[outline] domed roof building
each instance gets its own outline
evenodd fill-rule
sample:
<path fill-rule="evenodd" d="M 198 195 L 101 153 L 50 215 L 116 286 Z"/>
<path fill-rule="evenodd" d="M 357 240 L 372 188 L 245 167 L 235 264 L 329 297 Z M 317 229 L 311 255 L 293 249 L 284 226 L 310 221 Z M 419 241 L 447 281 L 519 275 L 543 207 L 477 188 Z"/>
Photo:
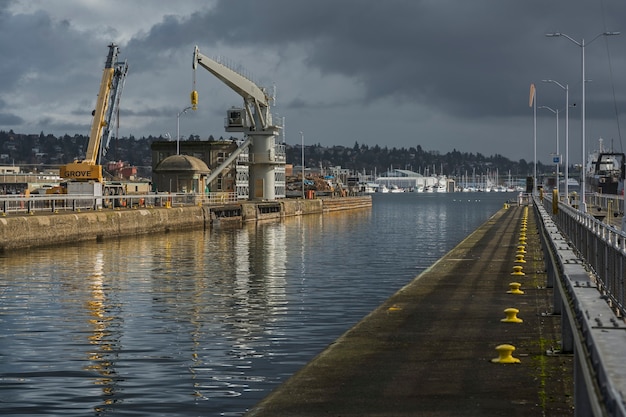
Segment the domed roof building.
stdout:
<path fill-rule="evenodd" d="M 155 167 L 153 173 L 153 183 L 156 191 L 161 192 L 184 193 L 201 193 L 205 192 L 206 184 L 206 178 L 211 172 L 205 162 L 198 158 L 187 155 L 171 155 L 159 162 Z"/>

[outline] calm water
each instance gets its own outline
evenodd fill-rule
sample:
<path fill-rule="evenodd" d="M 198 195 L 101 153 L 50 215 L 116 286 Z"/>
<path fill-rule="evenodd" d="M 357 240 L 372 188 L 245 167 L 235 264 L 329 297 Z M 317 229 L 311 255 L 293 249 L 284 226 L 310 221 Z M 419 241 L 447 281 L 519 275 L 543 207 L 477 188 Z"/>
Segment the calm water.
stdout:
<path fill-rule="evenodd" d="M 374 194 L 372 209 L 318 216 L 314 215 L 234 229 L 221 229 L 157 235 L 0 255 L 0 415 L 95 416 L 240 416 L 362 318 L 462 240 L 515 195 L 511 193 L 405 194 Z"/>

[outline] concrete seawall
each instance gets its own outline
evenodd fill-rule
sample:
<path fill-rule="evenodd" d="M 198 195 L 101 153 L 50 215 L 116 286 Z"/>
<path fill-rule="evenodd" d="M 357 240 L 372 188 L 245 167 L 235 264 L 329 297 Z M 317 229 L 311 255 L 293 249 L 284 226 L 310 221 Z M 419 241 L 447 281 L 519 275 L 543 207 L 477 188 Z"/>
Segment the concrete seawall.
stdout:
<path fill-rule="evenodd" d="M 332 199 L 290 200 L 281 200 L 273 202 L 244 202 L 221 206 L 189 206 L 169 208 L 149 208 L 77 212 L 49 214 L 23 215 L 0 217 L 0 251 L 5 251 L 23 248 L 45 246 L 142 234 L 159 233 L 178 230 L 210 228 L 217 221 L 225 221 L 236 223 L 264 220 L 279 220 L 285 217 L 321 213 L 333 211 L 367 208 L 372 206 L 371 196 Z"/>
<path fill-rule="evenodd" d="M 573 416 L 574 388 L 573 380 L 575 359 L 570 355 L 553 354 L 561 338 L 561 314 L 549 314 L 554 296 L 553 289 L 547 285 L 546 267 L 534 212 L 526 206 L 500 210 L 447 254 L 384 302 L 251 409 L 245 417 L 393 416 Z M 499 354 L 500 347 L 511 347 L 515 352 L 510 361 Z M 508 321 L 505 312 L 510 308 L 521 316 Z M 522 264 L 526 272 L 517 276 L 510 271 Z M 519 264 L 520 247 L 524 249 L 525 260 Z M 511 282 L 524 289 L 513 293 Z"/>

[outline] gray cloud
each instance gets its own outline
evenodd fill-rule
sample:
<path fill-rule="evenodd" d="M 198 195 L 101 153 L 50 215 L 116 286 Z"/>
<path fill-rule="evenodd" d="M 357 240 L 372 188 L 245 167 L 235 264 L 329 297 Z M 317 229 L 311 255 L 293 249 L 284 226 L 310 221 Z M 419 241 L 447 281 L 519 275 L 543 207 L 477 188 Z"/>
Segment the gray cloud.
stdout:
<path fill-rule="evenodd" d="M 78 126 L 84 133 L 91 120 L 85 116 L 93 106 L 108 41 L 120 42 L 123 59 L 127 57 L 131 69 L 122 101 L 125 134 L 158 135 L 174 129 L 177 112 L 187 105 L 191 82 L 191 53 L 196 43 L 207 56 L 225 56 L 253 72 L 264 86 L 276 85 L 279 93 L 276 110 L 287 119 L 287 140 L 297 141 L 292 132 L 305 131 L 313 143 L 352 145 L 356 142 L 400 147 L 421 144 L 423 148 L 445 152 L 453 149 L 531 159 L 532 113 L 528 106 L 529 83 L 537 84 L 537 101 L 542 105 L 564 108 L 564 92 L 556 86 L 540 83 L 549 77 L 569 86 L 571 101 L 581 101 L 580 48 L 563 38 L 545 38 L 547 32 L 560 31 L 587 42 L 604 30 L 624 30 L 621 17 L 626 15 L 626 2 L 551 1 L 497 2 L 481 0 L 466 2 L 444 0 L 436 2 L 391 0 L 384 2 L 355 0 L 303 2 L 284 0 L 248 0 L 187 3 L 182 13 L 166 2 L 153 2 L 163 15 L 154 14 L 149 24 L 135 28 L 104 19 L 91 32 L 79 16 L 43 8 L 18 13 L 15 7 L 26 3 L 18 0 L 0 7 L 0 63 L 0 96 L 7 104 L 4 113 L 17 115 L 15 119 L 0 119 L 0 129 L 30 128 L 40 120 L 61 120 L 44 126 Z M 620 131 L 616 116 L 623 112 L 626 86 L 624 77 L 626 35 L 597 39 L 587 47 L 587 96 L 588 138 L 618 138 Z M 183 133 L 223 135 L 223 111 L 241 100 L 207 72 L 197 72 L 197 88 L 201 94 L 201 108 L 181 121 Z M 554 120 L 550 112 L 538 112 L 540 141 L 538 159 L 546 160 L 553 146 Z M 141 16 L 144 3 L 120 2 L 113 4 L 127 20 Z M 572 149 L 579 140 L 580 104 L 570 112 Z M 34 102 L 38 116 L 27 110 Z"/>

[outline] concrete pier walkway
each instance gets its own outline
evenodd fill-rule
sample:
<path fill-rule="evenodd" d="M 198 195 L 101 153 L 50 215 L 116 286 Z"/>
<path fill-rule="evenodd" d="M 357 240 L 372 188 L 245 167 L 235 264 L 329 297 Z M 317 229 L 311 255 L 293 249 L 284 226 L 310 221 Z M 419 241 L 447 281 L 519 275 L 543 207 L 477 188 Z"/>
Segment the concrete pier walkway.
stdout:
<path fill-rule="evenodd" d="M 573 356 L 551 354 L 559 349 L 560 316 L 551 315 L 552 289 L 546 287 L 545 266 L 532 207 L 511 206 L 500 211 L 440 260 L 376 309 L 246 414 L 253 417 L 270 416 L 568 416 L 573 415 Z M 500 357 L 495 347 L 504 344 L 515 346 L 511 357 L 520 363 L 493 363 L 493 359 Z M 502 322 L 507 308 L 517 309 L 522 323 Z M 509 294 L 511 282 L 520 282 L 522 294 Z M 525 245 L 520 240 L 525 218 L 527 225 Z M 512 275 L 515 266 L 522 266 L 522 275 Z M 519 246 L 525 246 L 522 263 L 518 257 Z"/>

